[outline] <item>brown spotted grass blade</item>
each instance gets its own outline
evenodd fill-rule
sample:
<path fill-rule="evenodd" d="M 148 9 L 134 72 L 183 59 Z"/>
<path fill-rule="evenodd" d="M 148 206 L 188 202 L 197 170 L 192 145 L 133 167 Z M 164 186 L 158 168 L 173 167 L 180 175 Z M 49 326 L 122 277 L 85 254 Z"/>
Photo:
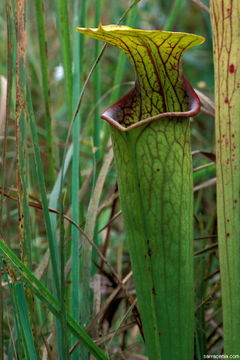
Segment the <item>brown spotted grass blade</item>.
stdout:
<path fill-rule="evenodd" d="M 17 185 L 18 210 L 19 240 L 21 251 L 21 256 L 22 260 L 27 267 L 32 268 L 32 254 L 31 235 L 29 209 L 27 200 L 28 196 L 27 164 L 27 148 L 26 150 L 27 129 L 26 122 L 27 118 L 26 95 L 26 11 L 25 13 L 26 4 L 25 0 L 22 0 L 17 3 L 17 7 L 16 11 L 17 15 L 17 30 L 16 34 L 17 44 L 16 82 L 16 117 L 15 121 L 16 127 L 16 149 L 17 165 L 16 169 Z M 34 304 L 33 299 L 33 295 L 30 291 L 28 294 L 28 304 L 30 308 L 29 314 L 31 323 L 34 329 L 36 329 L 36 321 Z M 36 344 L 38 344 L 36 333 L 32 333 Z"/>
<path fill-rule="evenodd" d="M 27 189 L 26 166 L 26 34 L 25 1 L 23 0 L 18 2 L 17 9 L 17 55 L 16 78 L 16 142 L 17 164 L 17 179 L 18 199 L 19 221 L 19 236 L 22 249 L 22 258 L 31 268 L 31 253 L 29 221 L 29 216 L 27 202 Z"/>
<path fill-rule="evenodd" d="M 240 45 L 240 2 L 229 0 L 211 0 L 210 7 L 213 37 L 215 84 L 216 135 L 216 155 L 217 177 L 217 201 L 219 248 L 223 315 L 224 343 L 224 353 L 230 355 L 240 355 L 240 344 L 239 340 L 240 334 L 240 284 L 239 280 L 240 272 L 240 227 L 239 223 L 240 215 L 240 173 L 239 169 L 240 161 Z"/>

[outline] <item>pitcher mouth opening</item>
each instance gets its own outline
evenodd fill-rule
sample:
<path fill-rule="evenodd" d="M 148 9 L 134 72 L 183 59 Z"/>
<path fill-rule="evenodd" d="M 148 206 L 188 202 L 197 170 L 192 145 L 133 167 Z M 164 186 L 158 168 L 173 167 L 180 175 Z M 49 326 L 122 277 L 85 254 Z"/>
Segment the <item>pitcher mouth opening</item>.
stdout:
<path fill-rule="evenodd" d="M 123 106 L 125 102 L 128 98 L 134 92 L 135 86 L 125 95 L 115 103 L 108 108 L 101 116 L 101 118 L 108 122 L 112 126 L 121 131 L 126 132 L 143 125 L 154 121 L 162 118 L 171 117 L 191 117 L 196 115 L 200 110 L 200 101 L 198 96 L 186 78 L 183 73 L 183 79 L 185 87 L 186 95 L 188 98 L 190 107 L 187 111 L 173 112 L 166 112 L 157 114 L 153 116 L 142 119 L 135 123 L 128 125 L 124 126 L 118 121 L 114 117 Z"/>

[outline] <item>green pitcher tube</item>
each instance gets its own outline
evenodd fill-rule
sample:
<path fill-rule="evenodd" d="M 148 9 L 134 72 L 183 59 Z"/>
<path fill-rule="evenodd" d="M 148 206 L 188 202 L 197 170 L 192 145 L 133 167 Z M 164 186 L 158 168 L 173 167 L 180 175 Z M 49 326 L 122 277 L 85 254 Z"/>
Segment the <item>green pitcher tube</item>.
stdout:
<path fill-rule="evenodd" d="M 97 29 L 88 29 L 78 28 L 77 30 L 91 37 L 102 40 L 118 47 L 124 51 L 134 66 L 136 74 L 135 86 L 122 98 L 103 113 L 102 118 L 110 123 L 121 205 L 131 260 L 138 302 L 149 360 L 192 360 L 194 356 L 194 296 L 193 273 L 193 183 L 190 136 L 190 122 L 189 117 L 195 115 L 200 109 L 199 99 L 182 73 L 181 60 L 184 51 L 205 41 L 202 37 L 190 34 L 158 31 L 135 30 L 124 26 L 101 26 Z"/>

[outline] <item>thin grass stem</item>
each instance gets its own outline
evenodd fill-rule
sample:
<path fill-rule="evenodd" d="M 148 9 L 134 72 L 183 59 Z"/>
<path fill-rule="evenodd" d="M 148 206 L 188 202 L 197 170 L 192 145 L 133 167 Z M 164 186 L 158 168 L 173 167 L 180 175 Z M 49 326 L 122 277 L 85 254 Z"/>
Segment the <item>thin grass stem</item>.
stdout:
<path fill-rule="evenodd" d="M 48 150 L 49 168 L 49 174 L 50 184 L 53 185 L 55 177 L 54 162 L 53 136 L 52 131 L 52 121 L 50 105 L 50 92 L 48 70 L 48 66 L 47 41 L 45 33 L 45 13 L 43 0 L 35 0 L 36 16 L 37 23 L 38 37 L 39 46 L 40 52 L 41 68 L 43 95 L 45 110 L 45 122 L 47 133 L 46 131 L 47 137 Z"/>

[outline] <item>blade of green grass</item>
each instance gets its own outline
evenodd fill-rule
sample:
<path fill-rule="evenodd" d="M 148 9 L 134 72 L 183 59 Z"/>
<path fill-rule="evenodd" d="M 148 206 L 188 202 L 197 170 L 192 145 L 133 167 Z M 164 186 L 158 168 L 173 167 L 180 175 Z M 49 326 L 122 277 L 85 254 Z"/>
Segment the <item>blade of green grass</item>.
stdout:
<path fill-rule="evenodd" d="M 100 105 L 98 105 L 95 110 L 94 119 L 94 128 L 93 141 L 95 162 L 96 164 L 98 160 L 100 155 L 100 140 L 101 124 L 101 120 L 99 115 L 100 113 Z M 94 102 L 97 103 L 101 96 L 101 85 L 100 68 L 100 64 L 95 70 L 94 74 L 93 75 L 94 97 Z M 95 0 L 95 27 L 98 27 L 100 23 L 101 13 L 101 0 Z M 99 54 L 100 50 L 100 43 L 96 41 L 95 42 L 95 58 L 97 58 Z"/>
<path fill-rule="evenodd" d="M 83 67 L 84 45 L 84 36 L 79 37 L 75 30 L 79 23 L 85 24 L 86 12 L 86 4 L 85 0 L 81 1 L 81 12 L 79 17 L 79 7 L 80 3 L 79 0 L 75 0 L 74 5 L 73 49 L 73 108 L 76 107 L 80 90 L 80 82 L 83 77 Z M 72 134 L 73 148 L 72 171 L 72 217 L 75 222 L 78 223 L 80 219 L 80 207 L 78 199 L 78 195 L 80 183 L 80 142 L 79 142 L 81 123 L 81 115 L 79 110 L 74 124 Z M 79 321 L 80 309 L 79 286 L 80 282 L 79 271 L 79 233 L 75 226 L 72 226 L 72 276 L 71 299 L 72 314 L 73 318 Z M 79 357 L 79 350 L 77 347 L 72 355 L 72 360 L 77 360 Z M 76 338 L 72 337 L 72 346 L 76 342 Z"/>
<path fill-rule="evenodd" d="M 20 326 L 22 334 L 23 342 L 25 349 L 25 355 L 27 359 L 32 360 L 37 360 L 37 356 L 32 334 L 28 312 L 27 304 L 24 291 L 23 285 L 21 281 L 18 281 L 13 283 L 13 291 L 15 299 L 16 306 L 19 319 Z"/>
<path fill-rule="evenodd" d="M 13 81 L 16 71 L 16 51 L 17 53 L 16 45 L 16 41 L 15 20 L 14 18 L 15 8 L 11 7 L 14 6 L 14 2 L 10 1 L 11 0 L 6 0 L 6 6 L 7 28 L 8 55 L 8 62 L 7 69 L 8 67 L 7 82 L 7 95 L 6 114 L 6 118 L 4 130 L 4 140 L 3 153 L 2 157 L 3 159 L 1 184 L 2 182 L 2 190 L 4 193 L 6 170 L 6 163 L 7 141 L 7 136 L 8 126 L 10 115 L 11 105 L 13 105 L 11 97 L 13 85 Z M 2 228 L 3 218 L 3 201 L 4 197 L 1 193 L 0 216 L 0 228 Z"/>
<path fill-rule="evenodd" d="M 100 139 L 102 124 L 100 117 L 100 105 L 99 101 L 101 97 L 101 87 L 100 64 L 95 70 L 93 77 L 94 98 L 95 108 L 94 113 L 93 136 L 93 171 L 92 188 L 91 199 L 95 189 L 96 181 L 98 177 L 98 170 L 97 163 L 100 157 Z M 97 260 L 97 253 L 91 249 L 91 255 L 89 259 L 91 261 L 87 264 L 83 257 L 83 264 L 85 265 L 85 269 L 83 274 L 83 283 L 85 278 L 85 270 L 89 276 L 89 282 L 91 277 L 96 271 L 96 267 L 94 264 Z M 84 323 L 85 325 L 90 320 L 89 318 L 92 306 L 92 303 L 90 302 L 88 297 L 91 293 L 84 291 L 87 290 L 83 288 L 82 304 L 86 303 L 88 307 Z M 101 0 L 94 0 L 95 9 L 95 17 L 94 21 L 96 29 L 100 25 L 101 11 Z M 93 233 L 91 235 L 96 245 L 98 244 L 98 236 L 93 236 L 94 233 L 97 232 L 98 223 L 95 214 L 93 214 Z M 95 41 L 95 58 L 99 57 L 100 49 L 100 43 Z M 82 358 L 87 360 L 88 356 L 87 351 L 83 349 L 81 353 Z M 89 215 L 92 219 L 91 209 L 89 205 Z M 86 269 L 87 265 L 88 267 L 88 272 Z M 84 245 L 87 246 L 87 244 Z"/>
<path fill-rule="evenodd" d="M 40 50 L 41 68 L 42 81 L 43 91 L 43 96 L 45 108 L 45 121 L 47 133 L 48 152 L 49 166 L 49 172 L 50 184 L 53 185 L 54 181 L 55 174 L 54 167 L 54 155 L 53 142 L 52 127 L 52 123 L 50 105 L 50 92 L 48 70 L 47 47 L 45 32 L 45 13 L 43 0 L 35 0 L 36 15 L 38 35 L 39 46 Z"/>
<path fill-rule="evenodd" d="M 198 184 L 207 180 L 208 179 L 216 176 L 216 164 L 212 164 L 211 166 L 204 168 L 197 170 L 199 171 L 193 172 L 193 176 L 194 186 Z"/>
<path fill-rule="evenodd" d="M 60 171 L 55 182 L 53 189 L 50 195 L 49 202 L 49 207 L 55 210 L 57 209 L 58 203 L 59 198 L 61 186 L 61 181 L 62 177 L 64 179 L 71 162 L 73 153 L 73 145 L 71 144 L 66 154 L 64 165 L 60 170 Z M 56 214 L 52 213 L 50 215 L 50 219 L 53 236 L 53 245 L 55 253 L 55 254 L 59 254 L 57 238 L 57 221 Z M 60 360 L 62 359 L 61 355 L 62 353 L 62 349 L 61 351 L 62 346 L 61 333 L 61 326 L 60 321 L 56 320 L 57 333 L 58 339 L 58 344 L 59 354 Z M 59 256 L 56 256 L 57 266 L 58 271 L 60 267 Z M 54 295 L 56 292 L 54 288 L 54 290 Z"/>
<path fill-rule="evenodd" d="M 55 0 L 55 7 L 57 15 L 58 33 L 60 44 L 63 63 L 64 72 L 65 92 L 67 101 L 68 115 L 68 119 L 70 120 L 72 116 L 72 64 L 71 55 L 70 38 L 69 29 L 68 6 L 68 2 L 65 0 Z M 58 342 L 58 346 L 61 351 L 63 360 L 68 358 L 68 339 L 67 332 L 64 330 L 66 326 L 66 291 L 64 270 L 65 266 L 64 239 L 64 233 L 63 218 L 64 217 L 60 216 L 60 234 L 59 232 L 60 240 L 60 290 L 61 288 L 60 294 L 61 304 L 62 310 L 61 315 L 61 322 L 62 334 L 61 339 L 59 338 Z M 62 200 L 60 197 L 60 206 L 62 209 Z"/>
<path fill-rule="evenodd" d="M 57 20 L 58 33 L 58 37 L 60 42 L 61 54 L 63 63 L 64 73 L 65 91 L 67 103 L 69 121 L 71 119 L 72 113 L 72 63 L 71 56 L 70 37 L 69 30 L 68 7 L 68 2 L 65 0 L 55 0 L 55 5 Z"/>
<path fill-rule="evenodd" d="M 4 128 L 4 141 L 2 157 L 2 179 L 1 177 L 2 191 L 0 205 L 0 229 L 3 229 L 3 215 L 4 195 L 5 181 L 7 165 L 6 157 L 7 151 L 7 136 L 9 120 L 10 116 L 11 104 L 11 98 L 13 79 L 15 73 L 16 67 L 15 68 L 16 60 L 16 37 L 14 19 L 13 15 L 14 11 L 11 1 L 6 0 L 6 6 L 7 28 L 7 39 L 8 55 L 8 59 L 7 70 L 8 68 L 7 77 L 7 88 L 6 111 L 6 118 Z M 0 357 L 3 358 L 4 345 L 3 344 L 4 335 L 3 312 L 3 288 L 0 284 Z M 0 282 L 2 285 L 2 275 L 0 275 Z M 1 272 L 1 266 L 0 269 Z"/>
<path fill-rule="evenodd" d="M 29 120 L 32 142 L 33 146 L 35 163 L 42 203 L 43 209 L 43 213 L 46 229 L 49 246 L 51 262 L 54 282 L 56 290 L 57 295 L 58 299 L 60 295 L 59 273 L 58 262 L 56 248 L 54 242 L 53 232 L 52 230 L 49 211 L 48 208 L 48 203 L 45 185 L 44 175 L 41 157 L 40 154 L 37 130 L 36 125 L 34 113 L 32 105 L 32 101 L 30 91 L 28 86 L 27 91 L 27 99 Z"/>

